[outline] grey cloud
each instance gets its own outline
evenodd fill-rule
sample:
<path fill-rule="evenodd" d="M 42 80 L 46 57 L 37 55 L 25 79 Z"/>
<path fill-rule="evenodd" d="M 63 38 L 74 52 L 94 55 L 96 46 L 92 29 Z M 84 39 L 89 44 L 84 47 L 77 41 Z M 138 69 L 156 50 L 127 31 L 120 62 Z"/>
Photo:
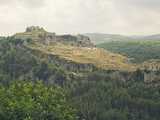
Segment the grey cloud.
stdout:
<path fill-rule="evenodd" d="M 123 1 L 132 5 L 133 4 L 138 6 L 151 7 L 159 7 L 160 3 L 160 1 L 158 0 L 125 0 Z M 122 1 L 121 3 L 123 3 Z"/>
<path fill-rule="evenodd" d="M 160 30 L 160 26 L 159 22 L 160 16 L 159 12 L 160 12 L 160 0 L 0 0 L 0 29 L 0 33 L 9 34 L 19 31 L 23 31 L 26 26 L 33 25 L 39 25 L 46 28 L 50 31 L 54 31 L 58 33 L 75 33 L 96 32 L 110 33 L 131 34 L 149 34 L 158 33 Z M 12 27 L 10 30 L 10 25 Z"/>
<path fill-rule="evenodd" d="M 123 8 L 127 7 L 131 7 L 129 8 L 136 7 L 138 9 L 144 9 L 144 8 L 152 10 L 150 9 L 155 10 L 157 10 L 157 8 L 160 8 L 160 0 L 110 0 L 114 2 L 114 4 L 116 4 L 118 6 L 125 7 Z"/>
<path fill-rule="evenodd" d="M 29 8 L 37 8 L 45 6 L 45 0 L 17 0 L 25 6 Z"/>
<path fill-rule="evenodd" d="M 43 7 L 45 5 L 45 1 L 47 0 L 0 0 L 0 6 L 12 6 L 13 8 L 13 5 L 16 5 L 28 8 L 36 8 Z"/>

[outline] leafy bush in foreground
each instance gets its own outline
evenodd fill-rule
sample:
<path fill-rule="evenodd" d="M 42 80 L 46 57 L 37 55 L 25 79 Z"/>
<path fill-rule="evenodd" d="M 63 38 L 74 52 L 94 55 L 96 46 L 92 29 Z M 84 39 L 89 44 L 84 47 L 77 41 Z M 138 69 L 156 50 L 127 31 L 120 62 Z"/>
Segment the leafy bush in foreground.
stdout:
<path fill-rule="evenodd" d="M 10 84 L 6 87 L 2 86 L 0 88 L 0 119 L 3 120 L 75 120 L 74 111 L 69 105 L 67 101 L 66 96 L 62 88 L 56 87 L 48 87 L 39 82 L 37 83 L 28 82 L 24 81 L 18 81 L 20 82 L 15 82 Z"/>

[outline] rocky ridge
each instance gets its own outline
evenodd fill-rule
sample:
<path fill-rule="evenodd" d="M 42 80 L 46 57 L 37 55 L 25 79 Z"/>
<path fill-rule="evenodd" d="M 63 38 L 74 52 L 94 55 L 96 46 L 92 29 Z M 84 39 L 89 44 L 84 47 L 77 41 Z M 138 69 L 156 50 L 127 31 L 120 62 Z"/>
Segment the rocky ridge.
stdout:
<path fill-rule="evenodd" d="M 45 29 L 38 26 L 30 26 L 32 27 L 27 27 L 25 32 L 21 33 L 18 33 L 14 35 L 15 38 L 20 39 L 32 39 L 32 40 L 40 42 L 46 45 L 55 44 L 57 42 L 63 43 L 64 44 L 76 46 L 83 47 L 94 47 L 94 44 L 90 41 L 89 37 L 83 36 L 85 35 L 80 35 L 80 34 L 75 36 L 71 35 L 56 35 L 56 33 L 52 32 L 47 32 Z"/>
<path fill-rule="evenodd" d="M 33 51 L 34 55 L 39 56 L 40 59 L 44 59 L 48 60 L 52 63 L 62 67 L 66 70 L 70 71 L 74 73 L 79 73 L 92 72 L 100 69 L 108 71 L 113 71 L 109 73 L 109 77 L 113 77 L 114 75 L 115 79 L 131 80 L 137 74 L 142 74 L 140 79 L 148 82 L 153 81 L 159 81 L 159 78 L 160 74 L 156 72 L 159 71 L 159 67 L 155 66 L 155 62 L 150 61 L 146 63 L 138 65 L 130 63 L 129 64 L 128 58 L 122 55 L 118 54 L 112 53 L 103 49 L 97 48 L 91 42 L 89 38 L 82 35 L 73 36 L 71 35 L 56 35 L 55 33 L 47 32 L 42 28 L 32 26 L 34 27 L 28 27 L 25 32 L 21 33 L 18 33 L 13 36 L 16 38 L 25 40 L 28 39 L 32 39 L 33 43 L 28 45 L 26 45 L 26 47 Z M 140 69 L 140 73 L 136 73 L 138 69 Z M 128 74 L 123 75 L 124 73 L 122 72 L 126 72 Z M 157 66 L 157 61 L 156 64 Z"/>

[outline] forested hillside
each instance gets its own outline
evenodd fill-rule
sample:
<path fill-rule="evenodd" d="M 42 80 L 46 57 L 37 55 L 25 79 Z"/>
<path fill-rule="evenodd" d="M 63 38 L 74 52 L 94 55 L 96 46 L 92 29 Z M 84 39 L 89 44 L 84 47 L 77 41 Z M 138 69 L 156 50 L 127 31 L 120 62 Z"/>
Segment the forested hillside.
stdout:
<path fill-rule="evenodd" d="M 103 69 L 103 67 L 98 67 L 90 62 L 90 64 L 76 61 L 80 59 L 85 60 L 82 55 L 74 58 L 75 60 L 69 58 L 70 51 L 73 46 L 74 50 L 76 47 L 71 45 L 70 48 L 65 48 L 66 44 L 61 47 L 60 48 L 58 43 L 52 46 L 47 44 L 37 43 L 31 39 L 16 39 L 12 37 L 0 39 L 0 114 L 0 119 L 7 120 L 13 119 L 14 120 L 40 120 L 38 119 L 47 120 L 159 120 L 160 116 L 160 79 L 159 81 L 160 71 L 152 71 L 152 69 L 135 69 L 137 66 L 132 70 L 116 69 Z M 96 55 L 91 47 L 89 50 L 91 55 L 82 51 L 88 48 L 79 47 L 78 51 L 86 54 L 93 57 L 93 61 L 95 60 L 93 56 Z M 148 80 L 150 76 L 154 76 L 153 81 Z M 104 57 L 109 54 L 100 54 Z M 113 56 L 113 61 L 116 56 Z M 112 55 L 118 55 L 117 53 Z M 119 67 L 117 63 L 117 68 Z M 84 57 L 87 58 L 87 55 Z"/>
<path fill-rule="evenodd" d="M 160 20 L 160 0 L 0 0 L 0 120 L 160 120 Z"/>
<path fill-rule="evenodd" d="M 127 40 L 129 41 L 119 41 L 109 42 L 97 45 L 98 47 L 103 48 L 104 48 L 115 53 L 119 53 L 127 56 L 130 58 L 132 62 L 139 63 L 143 62 L 150 59 L 160 59 L 160 40 L 143 40 L 135 41 L 131 41 Z"/>
<path fill-rule="evenodd" d="M 10 38 L 6 38 L 8 39 L 1 40 L 0 43 L 0 74 L 1 82 L 7 84 L 9 81 L 22 79 L 23 80 L 34 80 L 32 81 L 39 80 L 44 80 L 44 82 L 48 83 L 51 78 L 52 80 L 51 82 L 55 80 L 67 79 L 66 75 L 67 73 L 60 67 L 53 64 L 49 63 L 49 61 L 42 59 L 32 53 L 35 53 L 29 49 L 24 45 L 24 41 L 22 40 Z M 32 41 L 28 40 L 28 44 Z M 56 81 L 59 82 L 61 81 Z"/>
<path fill-rule="evenodd" d="M 160 88 L 158 87 L 149 86 L 142 81 L 140 80 L 136 80 L 125 82 L 124 82 L 120 80 L 113 80 L 100 76 L 102 75 L 95 76 L 95 75 L 90 78 L 89 81 L 83 81 L 83 84 L 79 82 L 76 87 L 73 91 L 71 95 L 73 96 L 73 102 L 79 112 L 78 113 L 79 117 L 80 115 L 80 120 L 84 118 L 87 120 L 159 120 L 160 104 Z"/>
<path fill-rule="evenodd" d="M 118 41 L 122 41 L 120 42 L 127 41 L 147 41 L 145 40 L 155 41 L 160 40 L 160 34 L 146 35 L 130 35 L 126 36 L 128 35 L 115 34 L 111 34 L 97 33 L 85 33 L 87 34 L 83 34 L 89 37 L 93 43 L 97 45 L 100 44 L 109 42 Z"/>

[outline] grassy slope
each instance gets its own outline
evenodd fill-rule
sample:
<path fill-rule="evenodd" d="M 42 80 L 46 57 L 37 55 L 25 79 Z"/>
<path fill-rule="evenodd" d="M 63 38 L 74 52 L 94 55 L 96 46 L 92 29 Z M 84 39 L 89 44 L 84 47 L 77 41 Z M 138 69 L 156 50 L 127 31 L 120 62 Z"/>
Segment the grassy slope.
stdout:
<path fill-rule="evenodd" d="M 36 41 L 39 35 L 40 34 L 44 34 L 47 32 L 43 31 L 38 31 L 33 32 L 30 32 L 18 33 L 14 36 L 17 38 L 32 38 L 36 44 L 29 46 L 33 49 L 37 49 L 42 51 L 45 53 L 47 53 L 60 56 L 62 58 L 75 62 L 84 64 L 87 63 L 87 64 L 90 63 L 94 65 L 99 68 L 107 69 L 112 70 L 133 70 L 134 68 L 134 66 L 130 64 L 127 63 L 128 61 L 127 57 L 118 54 L 114 54 L 103 49 L 95 48 L 77 47 L 68 45 L 64 45 L 59 43 L 55 44 L 56 43 L 49 45 L 42 45 L 40 41 Z"/>
<path fill-rule="evenodd" d="M 100 44 L 99 43 L 98 47 L 107 49 L 108 50 L 113 52 L 122 54 L 127 56 L 131 58 L 135 58 L 131 61 L 138 63 L 140 63 L 150 59 L 160 59 L 160 41 L 158 40 L 154 41 L 144 40 L 142 41 L 122 41 L 124 42 L 120 41 L 106 43 Z"/>
<path fill-rule="evenodd" d="M 112 53 L 107 51 L 103 49 L 95 48 L 78 47 L 74 47 L 72 46 L 59 44 L 47 46 L 45 46 L 41 44 L 36 43 L 36 44 L 30 47 L 33 49 L 37 49 L 47 53 L 52 54 L 58 55 L 63 58 L 69 60 L 79 63 L 89 63 L 93 64 L 99 68 L 115 70 L 133 70 L 134 68 L 134 66 L 130 64 L 127 63 L 127 58 L 124 56 L 117 54 Z"/>

